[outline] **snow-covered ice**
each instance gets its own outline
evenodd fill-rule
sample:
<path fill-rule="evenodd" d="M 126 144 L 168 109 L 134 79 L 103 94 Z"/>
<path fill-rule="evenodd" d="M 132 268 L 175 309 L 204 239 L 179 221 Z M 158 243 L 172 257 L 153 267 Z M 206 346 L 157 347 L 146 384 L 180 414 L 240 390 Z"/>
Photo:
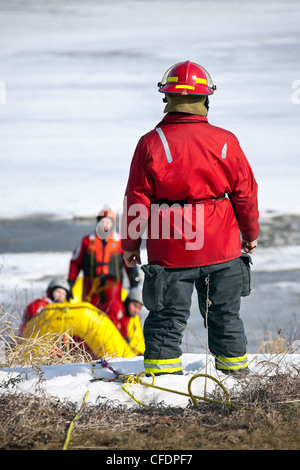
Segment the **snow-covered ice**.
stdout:
<path fill-rule="evenodd" d="M 212 1 L 146 0 L 142 2 L 135 0 L 98 1 L 93 0 L 65 2 L 58 0 L 48 3 L 31 1 L 9 3 L 0 0 L 0 35 L 1 43 L 0 80 L 5 84 L 6 100 L 0 107 L 1 172 L 0 177 L 0 218 L 12 218 L 32 214 L 54 214 L 59 216 L 92 215 L 104 204 L 109 203 L 116 209 L 121 207 L 131 158 L 139 137 L 157 124 L 163 115 L 162 97 L 157 91 L 157 83 L 167 68 L 176 62 L 187 59 L 200 63 L 210 72 L 218 90 L 211 99 L 209 118 L 211 123 L 228 129 L 236 134 L 253 168 L 260 187 L 260 211 L 299 212 L 300 162 L 299 155 L 300 95 L 297 85 L 299 80 L 300 38 L 299 24 L 300 6 L 296 0 L 247 1 Z"/>

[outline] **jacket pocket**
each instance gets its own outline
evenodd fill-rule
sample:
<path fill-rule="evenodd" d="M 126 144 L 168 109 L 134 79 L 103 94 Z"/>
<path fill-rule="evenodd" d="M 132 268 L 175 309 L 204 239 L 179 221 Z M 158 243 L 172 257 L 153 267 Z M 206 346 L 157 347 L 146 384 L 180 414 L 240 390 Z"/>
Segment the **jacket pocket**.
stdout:
<path fill-rule="evenodd" d="M 242 290 L 241 295 L 242 297 L 249 296 L 251 291 L 251 269 L 250 264 L 253 264 L 252 259 L 250 255 L 246 253 L 243 253 L 240 258 L 241 263 L 242 275 Z"/>
<path fill-rule="evenodd" d="M 143 299 L 144 305 L 148 311 L 158 311 L 164 309 L 164 288 L 165 284 L 164 267 L 157 265 L 143 265 L 141 268 L 145 275 L 143 286 Z"/>

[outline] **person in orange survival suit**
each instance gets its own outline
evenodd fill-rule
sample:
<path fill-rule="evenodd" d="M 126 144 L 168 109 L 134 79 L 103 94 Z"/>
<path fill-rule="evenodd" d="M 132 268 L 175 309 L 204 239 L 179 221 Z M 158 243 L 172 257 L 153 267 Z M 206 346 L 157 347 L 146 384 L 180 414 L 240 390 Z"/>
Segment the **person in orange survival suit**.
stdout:
<path fill-rule="evenodd" d="M 140 281 L 137 267 L 127 267 L 123 260 L 123 251 L 121 247 L 121 236 L 115 231 L 116 225 L 116 216 L 114 212 L 109 209 L 104 209 L 96 216 L 97 223 L 96 230 L 83 238 L 73 253 L 69 268 L 68 280 L 71 290 L 79 273 L 82 269 L 84 274 L 82 300 L 87 301 L 98 307 L 102 304 L 111 300 L 121 300 L 121 296 L 123 280 L 123 267 L 126 271 L 130 282 L 130 287 L 137 287 Z"/>
<path fill-rule="evenodd" d="M 111 300 L 102 305 L 101 305 L 100 309 L 108 315 L 116 327 L 124 338 L 127 339 L 128 335 L 128 325 L 131 318 L 140 315 L 141 310 L 143 306 L 142 292 L 139 288 L 135 287 L 130 289 L 127 297 L 123 303 L 119 300 Z"/>

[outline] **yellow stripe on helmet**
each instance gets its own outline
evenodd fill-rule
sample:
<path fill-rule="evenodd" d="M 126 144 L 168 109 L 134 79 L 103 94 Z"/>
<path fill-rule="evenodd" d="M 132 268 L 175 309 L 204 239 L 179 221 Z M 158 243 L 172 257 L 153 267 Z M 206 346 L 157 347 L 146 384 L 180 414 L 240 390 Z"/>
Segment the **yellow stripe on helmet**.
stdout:
<path fill-rule="evenodd" d="M 203 78 L 196 78 L 195 81 L 196 83 L 207 84 L 207 80 Z"/>
<path fill-rule="evenodd" d="M 176 85 L 176 87 L 174 88 L 179 89 L 188 89 L 195 90 L 195 87 L 194 86 L 186 85 Z"/>

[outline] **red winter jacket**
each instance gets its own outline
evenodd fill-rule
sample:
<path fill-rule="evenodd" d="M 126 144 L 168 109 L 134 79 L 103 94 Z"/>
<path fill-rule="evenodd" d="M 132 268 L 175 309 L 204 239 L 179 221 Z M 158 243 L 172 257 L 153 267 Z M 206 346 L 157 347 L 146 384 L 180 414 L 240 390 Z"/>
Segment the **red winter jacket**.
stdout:
<path fill-rule="evenodd" d="M 148 227 L 147 243 L 148 263 L 161 265 L 167 267 L 187 267 L 209 265 L 227 261 L 239 257 L 241 253 L 240 233 L 245 240 L 252 241 L 258 237 L 259 229 L 258 221 L 257 186 L 253 173 L 236 137 L 230 132 L 209 124 L 206 117 L 182 113 L 168 113 L 155 128 L 140 139 L 132 160 L 128 182 L 125 194 L 122 222 L 122 248 L 127 251 L 136 251 L 140 246 L 142 232 Z M 172 201 L 177 201 L 176 208 L 172 205 Z M 167 228 L 170 224 L 170 236 Z M 183 229 L 185 222 L 187 228 Z"/>
<path fill-rule="evenodd" d="M 18 335 L 22 336 L 23 331 L 28 321 L 41 312 L 43 308 L 47 306 L 50 303 L 52 303 L 51 299 L 47 297 L 41 297 L 43 298 L 39 298 L 32 302 L 25 308 L 22 319 L 22 323 L 19 330 Z"/>

